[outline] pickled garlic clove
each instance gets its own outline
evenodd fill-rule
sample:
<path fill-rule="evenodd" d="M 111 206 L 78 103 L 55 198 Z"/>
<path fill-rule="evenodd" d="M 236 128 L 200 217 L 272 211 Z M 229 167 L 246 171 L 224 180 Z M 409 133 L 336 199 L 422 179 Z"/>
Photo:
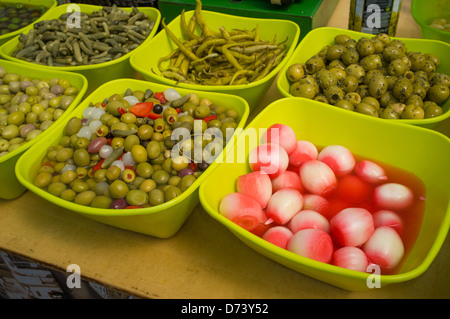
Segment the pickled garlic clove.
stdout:
<path fill-rule="evenodd" d="M 379 265 L 381 269 L 387 271 L 391 270 L 397 266 L 401 260 L 404 254 L 404 245 L 399 235 L 393 228 L 386 226 L 382 226 L 375 229 L 374 233 L 364 245 L 363 250 L 367 256 L 370 262 Z"/>
<path fill-rule="evenodd" d="M 219 213 L 239 226 L 247 230 L 252 230 L 265 221 L 266 217 L 260 205 L 256 200 L 251 197 L 244 194 L 238 193 L 230 193 L 225 196 L 221 201 L 219 207 Z"/>
<path fill-rule="evenodd" d="M 310 160 L 314 160 L 317 159 L 318 153 L 316 146 L 312 143 L 308 141 L 304 140 L 298 140 L 297 143 L 295 150 L 290 154 L 289 155 L 289 164 L 295 167 L 298 167 L 303 163 Z"/>
<path fill-rule="evenodd" d="M 337 180 L 335 175 L 331 168 L 326 164 L 318 160 L 312 160 L 304 163 L 300 166 L 299 173 L 302 184 L 306 190 L 314 194 L 325 196 L 331 193 L 336 188 L 337 184 Z"/>
<path fill-rule="evenodd" d="M 252 171 L 261 171 L 269 175 L 270 178 L 274 178 L 278 176 L 286 170 L 288 166 L 289 162 L 289 157 L 284 148 L 277 144 L 261 144 L 251 151 L 249 155 L 249 164 Z"/>
<path fill-rule="evenodd" d="M 256 171 L 238 177 L 236 183 L 236 188 L 239 193 L 245 194 L 253 198 L 260 203 L 261 207 L 264 208 L 266 207 L 272 195 L 272 184 L 271 180 L 268 175 L 260 171 Z"/>
<path fill-rule="evenodd" d="M 294 189 L 289 188 L 285 188 L 278 191 L 274 193 L 271 197 L 267 206 L 266 213 L 268 219 L 265 224 L 268 224 L 274 222 L 280 225 L 283 225 L 289 222 L 294 215 L 302 209 L 303 203 L 303 198 L 302 194 L 298 191 Z"/>
<path fill-rule="evenodd" d="M 303 210 L 312 210 L 317 212 L 326 217 L 330 208 L 330 204 L 328 200 L 324 197 L 319 195 L 313 194 L 303 194 L 304 200 Z"/>
<path fill-rule="evenodd" d="M 262 235 L 262 239 L 263 239 L 281 248 L 286 249 L 287 245 L 288 242 L 293 235 L 292 231 L 286 227 L 284 226 L 275 226 L 270 228 Z"/>
<path fill-rule="evenodd" d="M 355 166 L 356 161 L 351 151 L 345 147 L 341 145 L 330 145 L 323 148 L 319 153 L 317 159 L 325 163 L 332 169 L 336 176 L 343 176 L 352 172 Z"/>
<path fill-rule="evenodd" d="M 383 209 L 392 210 L 401 210 L 407 208 L 413 204 L 414 200 L 414 196 L 412 190 L 406 186 L 398 183 L 386 183 L 375 188 L 374 193 L 374 201 L 377 206 Z"/>
<path fill-rule="evenodd" d="M 368 259 L 366 255 L 360 248 L 351 246 L 343 247 L 336 250 L 333 254 L 332 264 L 336 266 L 342 267 L 348 269 L 357 271 L 366 272 L 369 265 Z"/>
<path fill-rule="evenodd" d="M 365 181 L 374 184 L 379 183 L 388 179 L 384 168 L 377 164 L 371 161 L 367 160 L 362 160 L 355 164 L 354 170 L 356 175 Z"/>
<path fill-rule="evenodd" d="M 401 236 L 403 232 L 403 221 L 399 215 L 392 211 L 388 210 L 382 210 L 375 212 L 373 215 L 374 223 L 374 227 L 377 228 L 383 226 L 387 226 L 392 228 L 397 231 L 397 233 Z"/>
<path fill-rule="evenodd" d="M 279 190 L 283 188 L 292 188 L 298 190 L 298 191 L 303 193 L 304 189 L 301 183 L 300 177 L 297 172 L 290 171 L 286 171 L 282 173 L 277 177 L 271 180 L 272 186 L 272 192 L 274 193 Z"/>
<path fill-rule="evenodd" d="M 331 238 L 329 234 L 323 231 L 318 229 L 311 228 L 309 229 L 304 229 L 299 231 L 292 236 L 287 245 L 286 249 L 301 256 L 305 257 L 321 262 L 328 263 L 331 261 L 333 252 L 333 243 Z"/>
<path fill-rule="evenodd" d="M 319 229 L 324 231 L 328 233 L 330 230 L 330 225 L 328 220 L 324 216 L 317 212 L 312 210 L 302 210 L 294 215 L 290 221 L 288 225 L 289 229 L 294 233 L 295 233 L 303 229 L 312 228 Z"/>
<path fill-rule="evenodd" d="M 331 233 L 336 243 L 342 246 L 359 246 L 365 243 L 372 235 L 374 231 L 374 224 L 372 215 L 366 209 L 355 207 L 351 207 L 343 210 L 336 214 L 330 221 Z"/>
<path fill-rule="evenodd" d="M 281 124 L 274 124 L 267 129 L 262 138 L 264 143 L 269 143 L 278 144 L 283 147 L 286 151 L 288 155 L 292 153 L 296 149 L 297 145 L 297 140 L 295 132 L 289 126 Z"/>

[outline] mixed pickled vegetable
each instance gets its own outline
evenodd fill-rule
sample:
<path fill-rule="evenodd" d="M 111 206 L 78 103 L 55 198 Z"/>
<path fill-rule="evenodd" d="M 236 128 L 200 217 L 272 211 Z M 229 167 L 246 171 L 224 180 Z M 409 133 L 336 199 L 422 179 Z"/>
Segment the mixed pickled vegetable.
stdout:
<path fill-rule="evenodd" d="M 221 26 L 218 31 L 210 29 L 203 17 L 201 0 L 197 0 L 195 14 L 187 22 L 183 10 L 181 14 L 181 28 L 186 40 L 179 40 L 162 20 L 162 25 L 168 36 L 178 47 L 168 55 L 160 59 L 159 68 L 161 76 L 178 82 L 205 85 L 235 85 L 246 84 L 260 80 L 269 74 L 282 60 L 286 54 L 286 43 L 287 39 L 277 42 L 276 36 L 270 41 L 261 39 L 257 24 L 254 30 L 227 30 L 225 26 Z M 201 36 L 193 32 L 198 26 L 201 30 Z"/>
<path fill-rule="evenodd" d="M 0 36 L 8 33 L 13 32 L 26 26 L 32 23 L 42 16 L 48 9 L 47 7 L 40 5 L 39 6 L 33 5 L 29 5 L 18 2 L 19 3 L 6 3 L 0 2 Z"/>
<path fill-rule="evenodd" d="M 55 78 L 49 79 L 33 79 L 26 75 L 22 75 L 15 73 L 8 73 L 4 67 L 0 66 L 0 157 L 6 155 L 35 138 L 41 133 L 50 127 L 64 113 L 74 100 L 78 93 L 78 89 L 72 85 L 68 80 Z"/>
<path fill-rule="evenodd" d="M 341 34 L 335 37 L 333 44 L 327 46 L 303 63 L 295 63 L 289 66 L 286 75 L 290 84 L 289 93 L 294 96 L 309 98 L 342 108 L 376 117 L 388 119 L 420 119 L 436 117 L 443 114 L 442 104 L 449 98 L 450 76 L 436 71 L 440 64 L 440 59 L 434 54 L 409 51 L 404 43 L 397 39 L 391 39 L 387 34 L 380 34 L 371 38 L 363 37 L 358 40 L 353 40 L 350 36 Z"/>
<path fill-rule="evenodd" d="M 115 60 L 137 48 L 147 38 L 154 26 L 156 20 L 151 20 L 146 14 L 133 7 L 131 11 L 126 11 L 114 5 L 110 7 L 103 7 L 99 10 L 89 13 L 80 12 L 79 26 L 73 22 L 70 12 L 62 14 L 59 19 L 45 20 L 34 24 L 34 28 L 27 33 L 20 35 L 18 47 L 12 56 L 25 61 L 52 66 L 71 66 L 92 65 Z"/>
<path fill-rule="evenodd" d="M 225 144 L 227 137 L 227 128 L 236 129 L 240 114 L 236 110 L 217 105 L 212 101 L 193 93 L 182 96 L 174 89 L 170 88 L 163 92 L 141 91 L 128 89 L 123 95 L 115 94 L 86 108 L 83 112 L 83 118 L 72 117 L 64 127 L 64 134 L 58 145 L 50 147 L 34 180 L 34 184 L 65 200 L 92 207 L 117 209 L 155 206 L 171 200 L 187 190 L 209 166 Z"/>

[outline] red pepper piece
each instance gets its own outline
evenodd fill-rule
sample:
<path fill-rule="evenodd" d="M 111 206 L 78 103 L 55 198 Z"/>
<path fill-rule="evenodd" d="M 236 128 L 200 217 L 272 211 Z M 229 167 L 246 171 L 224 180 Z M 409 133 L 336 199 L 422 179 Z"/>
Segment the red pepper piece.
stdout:
<path fill-rule="evenodd" d="M 181 108 L 176 108 L 177 114 L 181 113 Z"/>
<path fill-rule="evenodd" d="M 205 121 L 207 123 L 212 120 L 214 120 L 218 118 L 217 115 L 211 115 L 209 116 L 208 116 L 204 118 L 203 117 L 203 121 Z"/>
<path fill-rule="evenodd" d="M 40 166 L 47 166 L 54 167 L 54 165 L 48 162 L 44 163 Z"/>
<path fill-rule="evenodd" d="M 194 171 L 194 172 L 197 171 L 197 164 L 193 163 L 195 162 L 190 162 L 188 165 L 190 169 Z"/>
<path fill-rule="evenodd" d="M 153 102 L 140 102 L 142 103 L 137 103 L 131 107 L 129 111 L 138 117 L 147 117 L 152 113 L 153 105 L 154 105 Z"/>
<path fill-rule="evenodd" d="M 119 107 L 117 108 L 119 109 L 117 109 L 121 115 L 125 114 L 126 112 L 123 108 Z"/>
<path fill-rule="evenodd" d="M 165 97 L 163 92 L 155 92 L 154 95 L 155 98 L 157 99 L 163 104 L 167 103 L 167 101 Z"/>
<path fill-rule="evenodd" d="M 150 113 L 147 117 L 154 120 L 160 118 L 162 118 L 162 115 L 160 114 L 155 114 L 154 112 L 150 112 Z"/>
<path fill-rule="evenodd" d="M 102 159 L 101 161 L 96 164 L 92 167 L 93 171 L 97 171 L 97 170 L 101 169 L 101 166 L 105 160 L 106 159 Z"/>
<path fill-rule="evenodd" d="M 142 208 L 141 206 L 131 205 L 130 206 L 126 206 L 125 209 L 129 209 Z"/>

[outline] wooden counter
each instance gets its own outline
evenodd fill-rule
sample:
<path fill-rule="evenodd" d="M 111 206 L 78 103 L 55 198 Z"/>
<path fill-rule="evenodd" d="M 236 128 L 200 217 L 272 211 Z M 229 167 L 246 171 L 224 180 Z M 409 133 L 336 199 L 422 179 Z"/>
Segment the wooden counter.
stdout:
<path fill-rule="evenodd" d="M 446 240 L 439 254 L 428 270 L 420 277 L 402 284 L 397 284 L 363 293 L 345 291 L 290 270 L 256 253 L 245 245 L 224 227 L 211 218 L 199 205 L 178 233 L 170 239 L 158 239 L 105 225 L 83 217 L 49 203 L 28 191 L 19 198 L 11 201 L 0 200 L 0 249 L 25 257 L 64 272 L 69 264 L 79 264 L 83 277 L 140 297 L 169 299 L 176 298 L 274 298 L 287 299 L 312 298 L 450 298 L 450 238 Z M 419 29 L 409 14 L 410 1 L 404 0 L 397 37 L 420 37 Z M 329 22 L 330 26 L 347 28 L 348 6 L 349 0 L 341 1 Z M 258 109 L 281 97 L 273 85 Z M 450 126 L 448 121 L 438 129 L 448 133 Z"/>

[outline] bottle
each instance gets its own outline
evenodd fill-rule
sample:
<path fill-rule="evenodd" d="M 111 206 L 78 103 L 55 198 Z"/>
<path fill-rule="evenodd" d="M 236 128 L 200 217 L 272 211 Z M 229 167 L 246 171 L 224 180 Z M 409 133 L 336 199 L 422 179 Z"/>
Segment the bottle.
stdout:
<path fill-rule="evenodd" d="M 350 6 L 349 23 L 348 30 L 352 30 L 375 35 L 381 33 L 385 33 L 391 36 L 395 36 L 402 2 L 402 0 L 351 0 Z"/>

